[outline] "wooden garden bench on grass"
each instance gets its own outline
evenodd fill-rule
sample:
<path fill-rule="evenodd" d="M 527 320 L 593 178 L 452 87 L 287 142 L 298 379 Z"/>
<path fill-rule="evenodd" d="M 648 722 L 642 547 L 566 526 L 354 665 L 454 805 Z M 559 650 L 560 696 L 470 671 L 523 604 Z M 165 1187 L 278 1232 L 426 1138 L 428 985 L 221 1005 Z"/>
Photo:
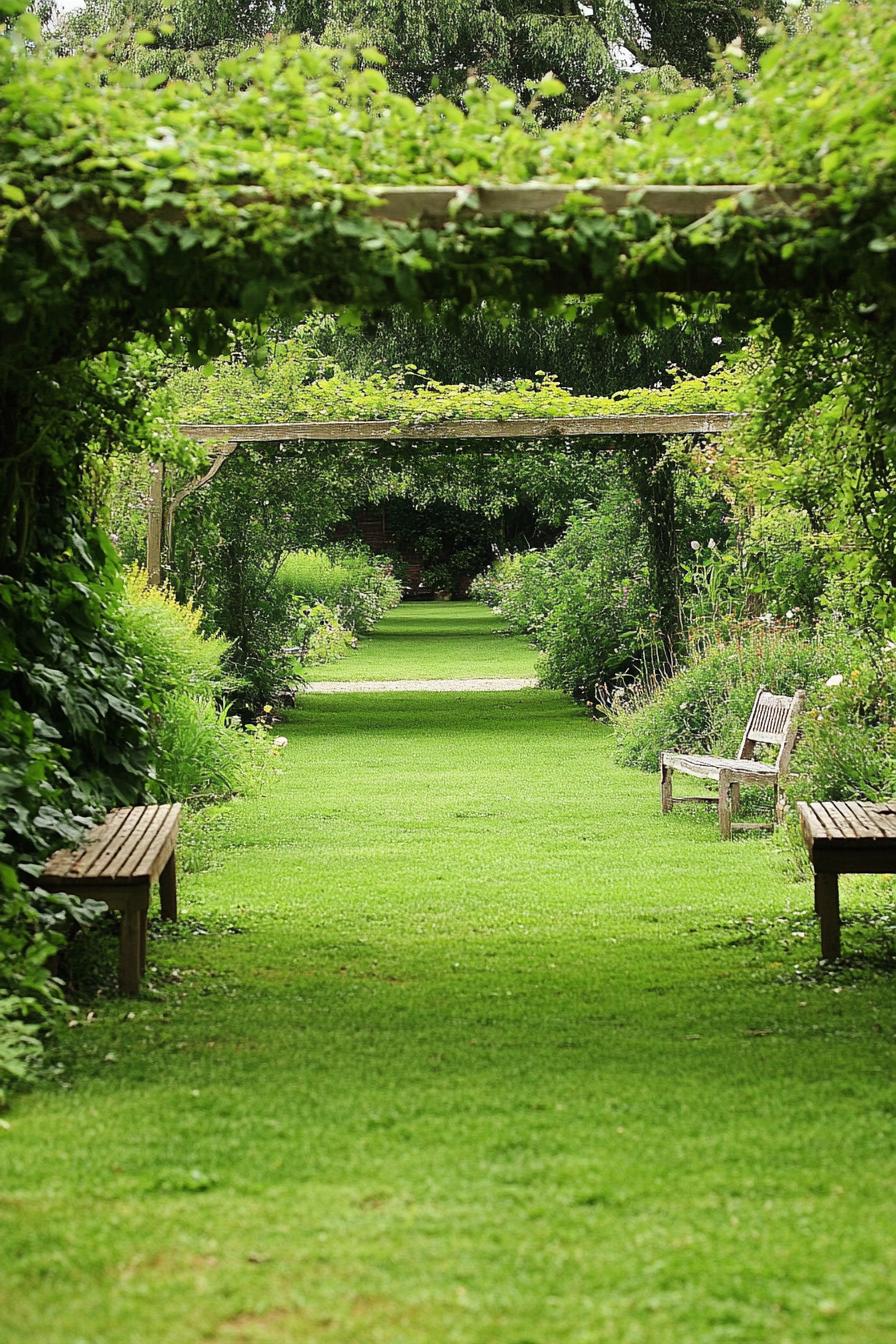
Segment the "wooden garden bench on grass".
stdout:
<path fill-rule="evenodd" d="M 814 871 L 814 901 L 820 924 L 822 957 L 831 960 L 840 957 L 839 873 L 896 873 L 896 803 L 873 804 L 864 802 L 799 802 L 798 807 L 801 829 Z"/>
<path fill-rule="evenodd" d="M 180 803 L 113 809 L 99 826 L 90 831 L 78 849 L 57 851 L 48 861 L 39 880 L 43 887 L 101 901 L 121 914 L 119 958 L 119 987 L 122 994 L 138 994 L 146 956 L 146 921 L 152 883 L 158 879 L 162 918 L 177 920 L 177 902 L 175 848 L 181 808 Z"/>
<path fill-rule="evenodd" d="M 663 751 L 660 757 L 662 811 L 668 813 L 676 802 L 695 802 L 717 804 L 721 837 L 729 840 L 733 830 L 769 829 L 768 823 L 732 823 L 732 817 L 739 809 L 741 784 L 755 784 L 773 787 L 775 822 L 782 818 L 781 784 L 785 777 L 798 731 L 798 718 L 805 700 L 805 691 L 799 690 L 791 697 L 773 695 L 761 686 L 757 693 L 737 757 L 727 758 Z M 719 782 L 718 799 L 704 796 L 679 798 L 672 797 L 672 778 L 674 771 Z M 773 764 L 753 760 L 756 747 L 763 744 L 777 745 L 779 749 Z"/>

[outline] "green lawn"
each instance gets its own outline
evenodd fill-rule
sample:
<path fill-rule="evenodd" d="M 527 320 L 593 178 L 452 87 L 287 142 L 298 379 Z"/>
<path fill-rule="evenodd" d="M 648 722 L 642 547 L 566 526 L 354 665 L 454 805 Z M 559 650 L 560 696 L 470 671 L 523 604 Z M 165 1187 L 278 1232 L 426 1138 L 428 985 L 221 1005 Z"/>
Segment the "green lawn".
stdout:
<path fill-rule="evenodd" d="M 791 881 L 784 859 L 762 838 L 720 844 L 711 814 L 660 816 L 656 780 L 613 765 L 609 735 L 556 693 L 346 695 L 304 700 L 290 721 L 282 772 L 263 798 L 240 801 L 206 821 L 213 866 L 184 880 L 181 932 L 153 941 L 148 991 L 138 1002 L 102 999 L 63 1042 L 64 1073 L 16 1100 L 0 1143 L 0 1339 L 8 1344 L 489 1344 L 891 1344 L 894 1322 L 896 1130 L 893 977 L 866 967 L 818 977 L 808 886 Z M 872 935 L 849 926 L 848 949 Z M 847 886 L 849 910 L 865 899 Z"/>
<path fill-rule="evenodd" d="M 504 677 L 534 677 L 536 653 L 525 639 L 501 634 L 501 622 L 484 605 L 472 602 L 407 602 L 387 614 L 372 636 L 361 638 L 359 648 L 337 662 L 302 670 L 308 681 L 336 680 L 345 681 Z"/>

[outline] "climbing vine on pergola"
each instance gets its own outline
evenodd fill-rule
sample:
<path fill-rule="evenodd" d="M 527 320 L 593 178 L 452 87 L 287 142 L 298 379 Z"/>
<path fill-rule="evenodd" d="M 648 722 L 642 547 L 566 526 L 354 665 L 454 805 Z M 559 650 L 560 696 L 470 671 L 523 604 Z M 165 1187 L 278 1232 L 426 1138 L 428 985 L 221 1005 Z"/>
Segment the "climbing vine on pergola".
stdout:
<path fill-rule="evenodd" d="M 628 322 L 658 322 L 734 293 L 737 322 L 759 314 L 783 321 L 795 297 L 846 291 L 876 305 L 892 286 L 890 252 L 896 232 L 896 133 L 885 91 L 893 86 L 894 59 L 886 12 L 840 3 L 819 16 L 814 33 L 772 51 L 756 84 L 739 92 L 690 90 L 662 104 L 642 136 L 625 136 L 601 117 L 544 132 L 501 87 L 470 88 L 464 111 L 437 97 L 421 108 L 390 92 L 373 53 L 328 52 L 291 39 L 222 65 L 214 88 L 143 81 L 97 54 L 53 58 L 34 48 L 35 20 L 27 13 L 7 30 L 0 53 L 0 399 L 7 449 L 2 479 L 7 531 L 24 557 L 34 513 L 28 498 L 41 471 L 57 474 L 82 453 L 90 402 L 96 406 L 93 439 L 101 445 L 113 435 L 116 364 L 105 354 L 141 331 L 202 358 L 223 348 L 235 317 L 299 312 L 314 304 L 371 307 L 448 297 L 468 305 L 485 299 L 562 308 L 572 294 Z M 23 0 L 2 0 L 7 12 L 20 12 Z"/>

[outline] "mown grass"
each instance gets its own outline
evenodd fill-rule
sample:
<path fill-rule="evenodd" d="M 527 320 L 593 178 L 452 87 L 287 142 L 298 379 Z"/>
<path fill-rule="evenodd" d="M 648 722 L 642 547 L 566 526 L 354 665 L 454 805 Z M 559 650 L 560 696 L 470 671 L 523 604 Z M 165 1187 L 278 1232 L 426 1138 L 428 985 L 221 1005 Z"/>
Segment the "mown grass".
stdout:
<path fill-rule="evenodd" d="M 265 798 L 230 805 L 212 823 L 214 866 L 183 881 L 184 925 L 152 943 L 147 991 L 139 1001 L 96 1000 L 63 1042 L 64 1073 L 18 1100 L 0 1137 L 0 1340 L 49 1344 L 127 1344 L 150 1338 L 173 1344 L 724 1344 L 890 1344 L 894 1277 L 894 981 L 884 963 L 819 974 L 809 892 L 768 842 L 751 837 L 723 846 L 709 814 L 660 816 L 654 779 L 613 765 L 608 734 L 552 692 L 509 694 L 336 696 L 304 700 L 289 725 L 282 772 Z M 866 946 L 872 929 L 847 926 L 847 952 Z M 847 911 L 864 910 L 862 890 L 845 884 Z"/>
<path fill-rule="evenodd" d="M 506 677 L 534 677 L 536 652 L 523 638 L 501 634 L 501 621 L 482 604 L 471 602 L 406 602 L 385 615 L 372 636 L 361 638 L 358 649 L 339 661 L 302 670 L 308 681 L 334 680 L 347 681 Z"/>

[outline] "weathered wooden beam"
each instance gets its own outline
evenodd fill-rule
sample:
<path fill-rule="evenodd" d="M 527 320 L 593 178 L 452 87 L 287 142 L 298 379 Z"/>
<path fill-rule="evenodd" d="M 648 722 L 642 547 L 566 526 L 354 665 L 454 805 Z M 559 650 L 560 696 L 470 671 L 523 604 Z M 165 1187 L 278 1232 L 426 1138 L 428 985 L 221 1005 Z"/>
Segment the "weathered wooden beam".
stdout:
<path fill-rule="evenodd" d="M 728 430 L 739 417 L 727 412 L 649 415 L 613 415 L 540 419 L 494 420 L 449 420 L 433 423 L 410 425 L 384 420 L 338 420 L 258 424 L 180 424 L 180 432 L 195 440 L 223 443 L 319 441 L 412 441 L 496 439 L 545 440 L 572 437 L 719 433 Z"/>
<path fill-rule="evenodd" d="M 465 211 L 487 216 L 507 214 L 543 214 L 560 208 L 572 193 L 588 196 L 609 214 L 637 206 L 661 216 L 694 219 L 704 216 L 724 201 L 736 198 L 752 213 L 775 214 L 790 213 L 802 200 L 821 197 L 820 188 L 809 185 L 752 186 L 748 184 L 682 185 L 609 185 L 584 181 L 574 184 L 527 183 L 511 186 L 397 186 L 378 189 L 380 203 L 369 210 L 375 216 L 399 223 L 420 219 L 431 223 L 446 222 Z"/>
<path fill-rule="evenodd" d="M 146 563 L 147 576 L 149 584 L 154 587 L 160 587 L 162 582 L 162 546 L 164 503 L 164 465 L 159 463 L 150 463 Z"/>

